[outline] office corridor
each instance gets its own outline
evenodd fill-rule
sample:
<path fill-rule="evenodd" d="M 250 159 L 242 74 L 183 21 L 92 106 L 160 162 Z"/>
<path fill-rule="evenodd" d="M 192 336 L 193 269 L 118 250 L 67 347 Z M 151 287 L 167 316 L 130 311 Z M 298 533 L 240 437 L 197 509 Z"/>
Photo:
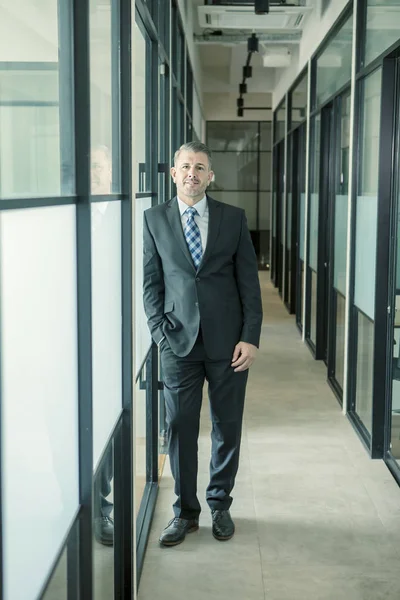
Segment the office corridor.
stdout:
<path fill-rule="evenodd" d="M 172 516 L 173 484 L 167 461 L 161 485 L 139 590 L 139 600 L 252 600 L 398 600 L 400 596 L 400 490 L 382 461 L 370 460 L 327 384 L 325 364 L 314 361 L 296 329 L 293 317 L 288 315 L 277 293 L 269 283 L 269 274 L 261 273 L 264 308 L 264 323 L 260 351 L 249 380 L 242 444 L 241 461 L 231 512 L 236 524 L 236 535 L 227 543 L 216 542 L 211 533 L 211 519 L 205 500 L 210 452 L 208 406 L 204 401 L 199 449 L 198 495 L 203 507 L 199 532 L 188 535 L 184 543 L 169 549 L 158 547 L 158 535 Z"/>

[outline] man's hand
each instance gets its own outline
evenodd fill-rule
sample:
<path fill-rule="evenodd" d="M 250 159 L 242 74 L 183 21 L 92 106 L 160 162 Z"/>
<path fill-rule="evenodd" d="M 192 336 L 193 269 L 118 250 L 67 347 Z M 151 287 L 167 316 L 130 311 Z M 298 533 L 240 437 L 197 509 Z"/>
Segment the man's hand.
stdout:
<path fill-rule="evenodd" d="M 241 341 L 236 345 L 234 352 L 231 365 L 234 369 L 235 372 L 239 372 L 247 370 L 253 363 L 256 357 L 257 352 L 258 348 L 252 344 Z"/>

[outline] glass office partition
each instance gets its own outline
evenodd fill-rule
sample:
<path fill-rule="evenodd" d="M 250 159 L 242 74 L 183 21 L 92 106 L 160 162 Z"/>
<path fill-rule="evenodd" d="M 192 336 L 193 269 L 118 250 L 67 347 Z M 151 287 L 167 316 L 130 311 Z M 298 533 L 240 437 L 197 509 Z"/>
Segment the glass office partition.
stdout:
<path fill-rule="evenodd" d="M 316 61 L 316 106 L 319 106 L 332 96 L 350 80 L 351 76 L 352 44 L 353 20 L 352 13 L 343 24 L 337 33 L 328 43 L 325 49 L 318 57 Z"/>
<path fill-rule="evenodd" d="M 381 92 L 381 69 L 378 69 L 362 81 L 360 90 L 362 113 L 360 124 L 359 168 L 356 207 L 355 260 L 354 307 L 356 314 L 356 386 L 355 409 L 368 432 L 371 432 L 372 422 L 372 410 L 374 347 L 375 291 L 378 184 L 378 162 L 380 130 L 380 119 L 375 116 L 380 114 Z"/>

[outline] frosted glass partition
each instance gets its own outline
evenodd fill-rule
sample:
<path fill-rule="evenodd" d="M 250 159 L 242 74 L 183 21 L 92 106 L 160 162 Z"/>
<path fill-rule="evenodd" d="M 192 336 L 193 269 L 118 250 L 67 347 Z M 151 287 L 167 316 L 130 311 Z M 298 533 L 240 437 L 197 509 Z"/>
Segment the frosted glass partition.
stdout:
<path fill-rule="evenodd" d="M 77 292 L 76 273 L 76 210 L 73 205 L 2 212 L 0 219 L 2 365 L 2 498 L 4 598 L 11 600 L 31 600 L 37 597 L 71 524 L 79 504 L 78 444 Z"/>
<path fill-rule="evenodd" d="M 377 235 L 377 196 L 365 196 L 357 198 L 356 221 L 356 238 L 355 261 L 355 281 L 354 304 L 372 320 L 374 320 L 375 296 L 376 247 Z"/>
<path fill-rule="evenodd" d="M 319 204 L 319 194 L 315 193 L 310 193 L 310 228 L 309 251 L 309 266 L 315 271 L 317 271 L 318 238 L 318 226 Z"/>
<path fill-rule="evenodd" d="M 69 195 L 74 192 L 73 116 L 73 101 L 67 90 L 73 90 L 72 63 L 73 53 L 69 45 L 72 38 L 70 13 L 72 6 L 69 2 L 20 0 L 1 0 L 0 5 L 0 173 L 0 197 L 12 198 Z M 63 14 L 62 33 L 62 44 L 59 38 L 60 25 L 58 19 L 59 7 Z M 63 65 L 59 68 L 59 53 L 61 43 L 63 49 Z"/>
<path fill-rule="evenodd" d="M 151 344 L 151 338 L 147 324 L 147 318 L 144 311 L 143 300 L 143 214 L 146 209 L 151 207 L 152 203 L 152 198 L 137 198 L 135 201 L 135 238 L 134 242 L 135 246 L 135 267 L 134 269 L 135 283 L 135 352 L 134 373 L 137 374 L 141 364 L 142 363 Z"/>
<path fill-rule="evenodd" d="M 305 194 L 301 192 L 300 197 L 300 216 L 299 220 L 300 234 L 299 255 L 301 260 L 305 261 L 304 252 L 304 237 L 305 231 L 304 233 L 305 221 Z"/>
<path fill-rule="evenodd" d="M 107 202 L 93 203 L 91 207 L 92 227 L 92 322 L 93 390 L 93 463 L 95 468 L 122 409 L 122 308 L 121 285 L 121 202 Z"/>
<path fill-rule="evenodd" d="M 337 195 L 335 201 L 335 219 L 334 242 L 334 287 L 346 297 L 346 270 L 347 264 L 346 259 L 347 237 L 347 225 L 348 203 L 348 195 Z"/>

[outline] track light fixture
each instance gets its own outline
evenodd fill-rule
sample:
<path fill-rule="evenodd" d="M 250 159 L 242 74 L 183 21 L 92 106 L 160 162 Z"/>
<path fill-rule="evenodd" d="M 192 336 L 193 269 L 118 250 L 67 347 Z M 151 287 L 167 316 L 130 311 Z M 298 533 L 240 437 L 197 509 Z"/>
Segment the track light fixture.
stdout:
<path fill-rule="evenodd" d="M 245 65 L 243 68 L 243 79 L 250 78 L 252 77 L 252 67 L 249 65 Z"/>
<path fill-rule="evenodd" d="M 248 93 L 247 92 L 247 84 L 245 83 L 240 83 L 239 86 L 239 93 L 240 95 Z"/>
<path fill-rule="evenodd" d="M 258 38 L 254 32 L 250 38 L 248 38 L 247 47 L 248 45 L 248 52 L 258 52 L 259 46 Z"/>
<path fill-rule="evenodd" d="M 243 108 L 244 104 L 244 102 L 243 98 L 239 97 L 237 100 L 237 107 L 239 108 Z"/>
<path fill-rule="evenodd" d="M 243 108 L 238 108 L 237 111 L 237 116 L 239 117 L 243 117 Z"/>

